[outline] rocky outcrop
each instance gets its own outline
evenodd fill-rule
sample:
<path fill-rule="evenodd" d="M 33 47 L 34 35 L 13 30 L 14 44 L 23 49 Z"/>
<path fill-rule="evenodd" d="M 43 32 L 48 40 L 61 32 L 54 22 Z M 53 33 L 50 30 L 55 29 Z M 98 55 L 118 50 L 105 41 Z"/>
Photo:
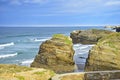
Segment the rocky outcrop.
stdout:
<path fill-rule="evenodd" d="M 116 26 L 105 26 L 105 28 L 109 28 L 114 29 L 117 31 L 115 32 L 120 32 L 120 25 Z"/>
<path fill-rule="evenodd" d="M 105 30 L 104 30 L 90 29 L 92 30 L 85 30 L 81 31 L 83 30 L 78 30 L 71 32 L 70 37 L 71 37 L 74 44 L 78 43 L 85 44 L 94 44 L 98 42 L 98 40 L 107 35 L 113 32 Z"/>
<path fill-rule="evenodd" d="M 120 33 L 113 33 L 109 35 L 99 40 L 99 41 L 90 51 L 88 57 L 87 61 L 86 59 L 85 71 L 94 71 L 109 70 L 120 70 Z"/>
<path fill-rule="evenodd" d="M 118 27 L 112 28 L 117 30 L 116 31 L 116 32 L 120 32 L 120 26 Z"/>
<path fill-rule="evenodd" d="M 57 34 L 53 36 L 52 39 L 46 41 L 41 44 L 38 54 L 35 58 L 33 64 L 32 62 L 31 67 L 37 67 L 49 69 L 53 70 L 58 73 L 66 72 L 70 72 L 74 70 L 74 66 L 73 57 L 74 53 L 73 46 L 72 42 L 70 38 L 61 34 Z"/>

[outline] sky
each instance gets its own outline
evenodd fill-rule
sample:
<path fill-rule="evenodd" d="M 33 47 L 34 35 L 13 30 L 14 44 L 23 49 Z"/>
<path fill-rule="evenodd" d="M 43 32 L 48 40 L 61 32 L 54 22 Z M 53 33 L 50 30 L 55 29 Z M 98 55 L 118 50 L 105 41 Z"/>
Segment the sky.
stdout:
<path fill-rule="evenodd" d="M 120 24 L 120 0 L 0 0 L 0 25 L 116 25 Z"/>

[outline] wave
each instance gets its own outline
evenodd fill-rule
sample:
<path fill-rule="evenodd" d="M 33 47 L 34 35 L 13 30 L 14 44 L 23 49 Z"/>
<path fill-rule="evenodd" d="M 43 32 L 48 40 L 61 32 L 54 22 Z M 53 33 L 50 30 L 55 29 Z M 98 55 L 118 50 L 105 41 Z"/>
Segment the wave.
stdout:
<path fill-rule="evenodd" d="M 1 37 L 3 38 L 6 37 L 4 38 L 15 37 L 20 37 L 31 36 L 35 36 L 35 34 L 19 34 L 21 35 L 17 34 L 19 35 L 13 35 L 5 36 Z"/>
<path fill-rule="evenodd" d="M 4 49 L 4 47 L 13 46 L 14 44 L 14 42 L 10 42 L 12 43 L 0 44 L 0 49 Z"/>
<path fill-rule="evenodd" d="M 1 58 L 5 58 L 12 57 L 18 55 L 18 53 L 13 53 L 15 54 L 10 54 L 0 55 L 0 60 Z"/>
<path fill-rule="evenodd" d="M 49 39 L 34 39 L 35 42 L 40 42 L 48 40 Z"/>
<path fill-rule="evenodd" d="M 74 44 L 74 47 L 78 47 L 82 45 L 83 44 Z"/>
<path fill-rule="evenodd" d="M 35 59 L 27 59 L 29 60 L 25 60 L 20 63 L 21 65 L 25 65 L 29 66 L 34 60 Z"/>
<path fill-rule="evenodd" d="M 80 49 L 85 49 L 89 47 L 89 45 L 83 45 L 85 46 L 81 46 Z"/>
<path fill-rule="evenodd" d="M 86 59 L 88 56 L 89 51 L 92 47 L 93 46 L 95 45 L 85 45 L 79 44 L 75 44 L 74 47 L 75 53 L 73 58 L 74 58 L 75 65 L 76 64 L 81 64 L 82 63 L 83 64 L 84 63 L 85 65 Z"/>
<path fill-rule="evenodd" d="M 79 50 L 89 49 L 93 46 L 95 45 L 85 45 L 79 44 L 75 44 L 74 46 L 74 50 L 76 50 L 81 49 Z"/>
<path fill-rule="evenodd" d="M 42 42 L 47 40 L 51 38 L 49 37 L 45 38 L 41 39 L 39 38 L 31 39 L 35 42 Z"/>

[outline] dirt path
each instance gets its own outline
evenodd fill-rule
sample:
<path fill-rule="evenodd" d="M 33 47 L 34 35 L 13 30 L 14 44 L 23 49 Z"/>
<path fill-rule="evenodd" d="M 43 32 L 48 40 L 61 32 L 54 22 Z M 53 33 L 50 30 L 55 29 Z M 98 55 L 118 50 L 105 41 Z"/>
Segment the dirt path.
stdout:
<path fill-rule="evenodd" d="M 61 80 L 61 77 L 65 76 L 74 75 L 80 75 L 88 73 L 90 74 L 91 73 L 95 74 L 93 73 L 115 73 L 119 72 L 120 74 L 120 70 L 114 70 L 112 71 L 96 71 L 84 72 L 80 72 L 72 73 L 68 73 L 56 75 L 53 77 L 52 76 L 52 80 Z M 119 76 L 120 76 L 120 75 L 119 74 Z M 119 80 L 120 80 L 120 79 L 119 78 Z"/>

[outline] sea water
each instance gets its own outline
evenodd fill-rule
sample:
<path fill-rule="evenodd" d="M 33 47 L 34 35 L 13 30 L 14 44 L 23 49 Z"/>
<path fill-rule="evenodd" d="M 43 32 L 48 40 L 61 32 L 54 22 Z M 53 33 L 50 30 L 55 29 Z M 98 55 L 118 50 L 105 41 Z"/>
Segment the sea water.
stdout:
<path fill-rule="evenodd" d="M 41 43 L 51 38 L 53 34 L 63 34 L 69 36 L 70 36 L 70 32 L 72 32 L 74 30 L 83 30 L 95 28 L 100 29 L 104 29 L 103 26 L 94 26 L 92 27 L 88 26 L 80 27 L 76 27 L 72 26 L 74 27 L 0 27 L 0 64 L 15 64 L 27 66 L 30 66 L 30 63 L 32 63 L 39 50 L 39 45 L 40 47 Z M 89 49 L 94 45 L 89 45 L 75 44 L 73 47 L 75 51 L 74 60 L 76 64 L 84 64 L 88 55 L 88 53 Z"/>

